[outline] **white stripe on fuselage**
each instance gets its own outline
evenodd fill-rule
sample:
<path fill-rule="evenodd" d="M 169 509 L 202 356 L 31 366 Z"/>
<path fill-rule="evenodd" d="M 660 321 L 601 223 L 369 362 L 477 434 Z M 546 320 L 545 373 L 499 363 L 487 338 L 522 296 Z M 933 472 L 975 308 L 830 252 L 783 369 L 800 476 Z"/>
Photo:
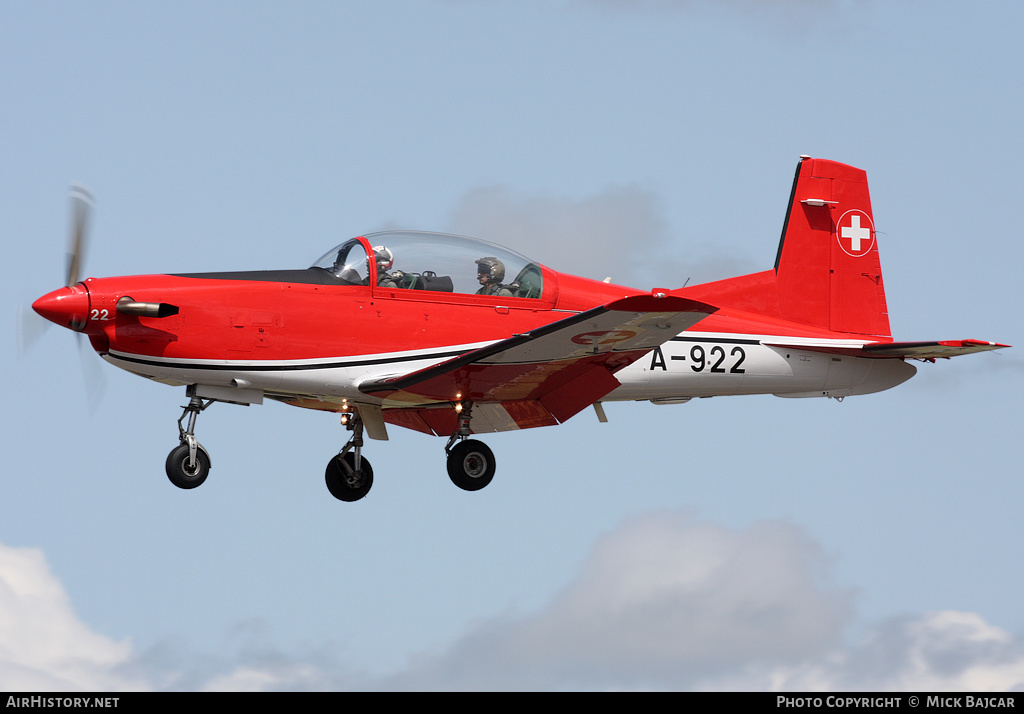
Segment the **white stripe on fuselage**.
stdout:
<path fill-rule="evenodd" d="M 615 374 L 623 385 L 606 396 L 605 400 L 663 399 L 764 393 L 809 395 L 864 393 L 892 387 L 913 375 L 914 369 L 900 361 L 847 357 L 799 349 L 805 347 L 856 349 L 870 341 L 850 339 L 805 339 L 773 335 L 748 335 L 685 331 Z M 361 382 L 408 374 L 493 343 L 482 342 L 423 349 L 363 355 L 293 360 L 267 360 L 179 359 L 138 355 L 112 350 L 104 359 L 128 371 L 171 384 L 199 383 L 226 386 L 243 383 L 248 387 L 282 395 L 339 397 L 378 402 L 357 390 Z M 904 367 L 882 368 L 886 365 L 900 365 Z"/>
<path fill-rule="evenodd" d="M 247 388 L 260 389 L 270 394 L 303 396 L 331 396 L 380 403 L 379 399 L 368 397 L 358 390 L 358 385 L 368 379 L 401 376 L 445 361 L 460 354 L 492 344 L 488 341 L 426 349 L 362 355 L 293 360 L 260 360 L 182 359 L 139 355 L 113 350 L 102 357 L 121 369 L 169 384 L 182 385 L 199 383 L 220 386 L 234 386 L 243 382 Z"/>

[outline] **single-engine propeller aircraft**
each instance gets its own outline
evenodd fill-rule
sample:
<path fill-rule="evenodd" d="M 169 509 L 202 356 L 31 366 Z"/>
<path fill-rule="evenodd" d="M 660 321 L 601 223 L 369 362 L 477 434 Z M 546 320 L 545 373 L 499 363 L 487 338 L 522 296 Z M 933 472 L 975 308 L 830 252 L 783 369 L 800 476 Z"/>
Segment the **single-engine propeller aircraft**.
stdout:
<path fill-rule="evenodd" d="M 557 272 L 512 251 L 484 241 L 437 233 L 398 231 L 357 236 L 328 251 L 308 269 L 78 279 L 88 204 L 77 198 L 67 285 L 37 300 L 32 307 L 46 319 L 86 335 L 102 359 L 129 372 L 173 386 L 184 386 L 190 400 L 178 421 L 179 443 L 166 459 L 166 471 L 174 485 L 190 490 L 206 480 L 212 460 L 194 434 L 197 416 L 215 401 L 249 405 L 272 399 L 296 406 L 339 413 L 352 437 L 326 467 L 326 485 L 337 499 L 353 502 L 367 495 L 374 473 L 363 451 L 363 435 L 386 441 L 389 424 L 444 437 L 450 479 L 464 490 L 478 490 L 491 482 L 497 462 L 488 446 L 469 435 L 560 424 L 592 404 L 603 422 L 603 401 L 642 400 L 667 405 L 715 395 L 773 394 L 784 397 L 844 397 L 888 390 L 916 374 L 912 360 L 929 361 L 1008 346 L 975 340 L 893 342 L 865 171 L 838 162 L 800 157 L 774 267 L 763 272 L 676 289 L 656 288 L 647 292 Z"/>

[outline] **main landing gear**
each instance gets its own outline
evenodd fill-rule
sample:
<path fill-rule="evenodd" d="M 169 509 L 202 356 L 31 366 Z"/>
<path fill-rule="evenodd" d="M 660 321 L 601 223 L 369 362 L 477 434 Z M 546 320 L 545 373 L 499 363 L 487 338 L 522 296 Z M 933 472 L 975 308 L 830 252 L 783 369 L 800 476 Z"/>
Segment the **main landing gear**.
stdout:
<path fill-rule="evenodd" d="M 471 404 L 466 403 L 459 411 L 459 426 L 446 443 L 447 467 L 449 477 L 456 486 L 468 491 L 477 491 L 488 485 L 494 477 L 496 462 L 492 451 L 483 442 L 468 438 L 470 432 Z"/>
<path fill-rule="evenodd" d="M 340 500 L 350 502 L 364 498 L 373 484 L 373 472 L 369 462 L 361 453 L 363 442 L 363 423 L 358 413 L 344 413 L 342 422 L 352 435 L 341 451 L 328 462 L 325 473 L 326 486 L 332 495 Z M 449 477 L 456 486 L 467 491 L 477 491 L 488 485 L 495 475 L 496 463 L 492 450 L 482 442 L 469 438 L 471 405 L 466 404 L 459 411 L 459 425 L 445 447 Z"/>
<path fill-rule="evenodd" d="M 194 434 L 195 424 L 198 414 L 212 404 L 212 400 L 205 403 L 199 398 L 190 392 L 191 399 L 189 405 L 183 408 L 183 413 L 178 422 L 180 444 L 171 451 L 166 460 L 166 472 L 171 482 L 176 486 L 183 489 L 196 488 L 206 480 L 211 464 L 208 452 L 196 439 Z M 187 427 L 183 428 L 181 423 L 188 416 Z"/>

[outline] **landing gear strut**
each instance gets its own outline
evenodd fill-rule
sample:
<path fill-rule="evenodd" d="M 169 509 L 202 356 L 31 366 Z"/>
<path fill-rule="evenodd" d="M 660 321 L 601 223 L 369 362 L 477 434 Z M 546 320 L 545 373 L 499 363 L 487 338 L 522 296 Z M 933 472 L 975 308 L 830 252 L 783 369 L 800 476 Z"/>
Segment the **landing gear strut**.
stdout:
<path fill-rule="evenodd" d="M 369 491 L 373 482 L 372 468 L 368 460 L 362 457 L 361 450 L 363 443 L 363 423 L 358 414 L 346 414 L 343 418 L 343 422 L 348 430 L 353 432 L 349 440 L 338 454 L 328 462 L 325 473 L 326 486 L 335 498 L 348 502 L 356 501 L 364 497 Z"/>
<path fill-rule="evenodd" d="M 210 469 L 210 458 L 208 452 L 196 439 L 194 434 L 195 424 L 198 414 L 212 404 L 213 400 L 204 403 L 199 397 L 195 396 L 194 391 L 189 391 L 190 401 L 189 406 L 183 407 L 184 411 L 178 422 L 180 444 L 171 451 L 166 460 L 166 472 L 171 482 L 176 486 L 183 489 L 196 488 L 206 480 Z M 187 427 L 182 428 L 182 421 L 188 416 Z"/>
<path fill-rule="evenodd" d="M 459 411 L 459 425 L 446 444 L 445 451 L 447 455 L 447 468 L 449 476 L 453 483 L 460 488 L 469 491 L 477 491 L 488 485 L 493 478 L 497 466 L 493 453 L 489 447 L 481 441 L 468 438 L 472 404 L 466 402 Z"/>

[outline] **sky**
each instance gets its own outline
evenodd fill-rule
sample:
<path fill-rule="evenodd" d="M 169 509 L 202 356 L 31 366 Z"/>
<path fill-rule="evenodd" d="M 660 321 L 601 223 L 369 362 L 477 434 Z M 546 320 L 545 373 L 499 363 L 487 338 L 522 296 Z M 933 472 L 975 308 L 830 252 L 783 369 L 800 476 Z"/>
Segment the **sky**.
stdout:
<path fill-rule="evenodd" d="M 442 439 L 392 428 L 390 441 L 368 444 L 376 482 L 367 499 L 349 505 L 329 497 L 322 471 L 347 437 L 334 416 L 271 403 L 248 408 L 217 403 L 200 416 L 196 433 L 213 457 L 210 479 L 194 492 L 173 488 L 163 471 L 186 395 L 105 365 L 67 330 L 35 331 L 27 305 L 63 284 L 71 183 L 87 185 L 96 198 L 85 276 L 304 267 L 348 237 L 391 227 L 456 232 L 498 242 L 556 269 L 643 288 L 681 286 L 771 268 L 798 157 L 805 153 L 867 170 L 895 339 L 984 339 L 1021 346 L 1023 244 L 1014 210 L 1021 197 L 1024 5 L 1009 1 L 821 0 L 415 0 L 387 2 L 41 2 L 0 4 L 0 232 L 7 257 L 3 440 L 7 463 L 0 484 L 0 690 L 1024 690 L 1024 575 L 1021 560 L 1020 404 L 1024 363 L 1016 348 L 920 365 L 917 377 L 894 390 L 845 400 L 721 397 L 672 406 L 608 403 L 604 425 L 588 409 L 559 427 L 488 435 L 499 465 L 494 482 L 481 492 L 460 492 L 446 477 Z"/>

